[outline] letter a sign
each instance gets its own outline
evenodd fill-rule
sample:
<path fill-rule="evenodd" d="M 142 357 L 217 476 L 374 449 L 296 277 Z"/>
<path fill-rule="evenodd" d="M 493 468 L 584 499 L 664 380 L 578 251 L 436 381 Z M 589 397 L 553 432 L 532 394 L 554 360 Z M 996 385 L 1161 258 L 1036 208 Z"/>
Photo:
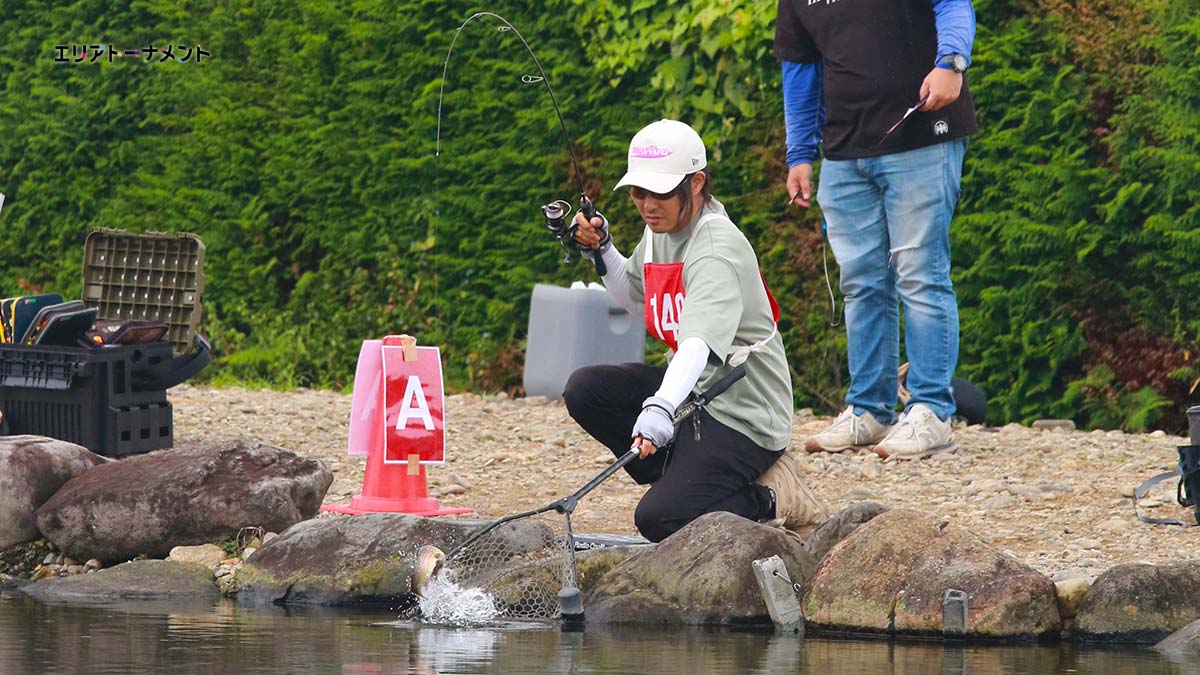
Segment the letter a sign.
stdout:
<path fill-rule="evenodd" d="M 382 345 L 385 410 L 384 422 L 385 448 L 384 463 L 407 463 L 412 455 L 418 456 L 420 464 L 441 464 L 445 462 L 444 443 L 444 392 L 439 349 L 435 347 L 416 347 L 417 361 L 404 361 L 402 347 Z"/>

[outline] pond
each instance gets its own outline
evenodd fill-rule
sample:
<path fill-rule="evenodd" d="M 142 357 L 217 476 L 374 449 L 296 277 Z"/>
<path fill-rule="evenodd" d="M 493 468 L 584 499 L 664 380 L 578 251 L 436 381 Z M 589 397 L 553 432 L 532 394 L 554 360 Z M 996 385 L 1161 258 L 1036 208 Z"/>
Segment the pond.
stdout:
<path fill-rule="evenodd" d="M 502 673 L 653 673 L 657 675 L 694 675 L 713 673 L 1061 673 L 1142 674 L 1199 672 L 1200 664 L 1174 664 L 1147 648 L 1108 649 L 1070 645 L 1015 645 L 945 646 L 938 642 L 798 638 L 764 632 L 589 628 L 581 632 L 564 632 L 553 626 L 513 624 L 488 629 L 437 627 L 397 621 L 394 613 L 242 607 L 227 601 L 216 603 L 149 602 L 94 605 L 44 604 L 15 592 L 0 592 L 0 673 L 131 675 L 135 673 L 270 673 L 360 675 Z"/>

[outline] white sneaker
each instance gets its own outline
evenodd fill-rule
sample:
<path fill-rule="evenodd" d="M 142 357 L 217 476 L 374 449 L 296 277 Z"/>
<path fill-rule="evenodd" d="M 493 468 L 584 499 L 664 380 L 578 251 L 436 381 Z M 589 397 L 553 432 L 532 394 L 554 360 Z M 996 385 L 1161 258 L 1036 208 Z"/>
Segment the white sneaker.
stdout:
<path fill-rule="evenodd" d="M 925 404 L 917 403 L 912 406 L 900 419 L 883 440 L 874 447 L 875 453 L 885 459 L 897 460 L 918 459 L 937 453 L 954 450 L 957 446 L 953 436 L 953 430 L 950 422 L 941 420 Z"/>
<path fill-rule="evenodd" d="M 882 440 L 892 427 L 879 422 L 873 414 L 867 413 L 855 416 L 853 406 L 848 406 L 829 427 L 808 439 L 805 444 L 805 450 L 810 453 L 823 452 L 839 452 L 852 448 L 868 447 Z"/>

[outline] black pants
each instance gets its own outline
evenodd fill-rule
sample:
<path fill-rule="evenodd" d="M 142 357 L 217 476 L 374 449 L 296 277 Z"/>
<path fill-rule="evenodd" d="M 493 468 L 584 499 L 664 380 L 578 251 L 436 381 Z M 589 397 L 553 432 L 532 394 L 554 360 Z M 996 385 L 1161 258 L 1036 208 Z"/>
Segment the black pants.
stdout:
<path fill-rule="evenodd" d="M 635 508 L 635 524 L 640 533 L 652 542 L 660 541 L 701 515 L 709 512 L 726 511 L 754 520 L 772 517 L 770 490 L 754 481 L 780 457 L 781 453 L 761 448 L 743 434 L 720 423 L 704 410 L 698 416 L 700 440 L 696 440 L 693 418 L 686 420 L 678 427 L 674 443 L 645 459 L 635 459 L 624 467 L 637 483 L 652 485 Z M 573 373 L 565 387 L 564 398 L 569 413 L 585 430 L 620 458 L 632 445 L 632 430 L 645 398 L 654 395 L 662 381 L 666 369 L 637 363 L 583 367 Z"/>

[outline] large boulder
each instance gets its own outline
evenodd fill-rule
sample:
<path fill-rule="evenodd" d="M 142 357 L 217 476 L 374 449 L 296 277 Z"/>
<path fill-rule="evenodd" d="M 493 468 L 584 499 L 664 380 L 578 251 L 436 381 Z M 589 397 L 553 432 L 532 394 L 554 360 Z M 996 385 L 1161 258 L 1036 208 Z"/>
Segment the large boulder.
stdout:
<path fill-rule="evenodd" d="M 83 603 L 98 603 L 122 600 L 144 600 L 217 599 L 220 594 L 213 581 L 213 572 L 203 565 L 162 560 L 140 560 L 126 563 L 91 573 L 61 577 L 54 577 L 24 585 L 21 590 L 34 598 L 44 601 Z"/>
<path fill-rule="evenodd" d="M 1200 565 L 1195 560 L 1170 565 L 1126 564 L 1115 566 L 1099 576 L 1083 600 L 1076 617 L 1076 631 L 1081 639 L 1093 641 L 1154 642 L 1200 618 Z"/>
<path fill-rule="evenodd" d="M 366 514 L 357 516 L 315 519 L 295 525 L 263 545 L 237 573 L 238 601 L 252 604 L 307 604 L 330 605 L 366 604 L 408 605 L 412 600 L 410 583 L 417 549 L 424 545 L 434 545 L 448 552 L 486 525 L 486 521 L 461 521 L 396 514 Z M 498 529 L 497 547 L 513 556 L 543 547 L 549 529 L 545 524 L 530 519 L 515 521 Z"/>
<path fill-rule="evenodd" d="M 1184 660 L 1200 660 L 1200 619 L 1179 629 L 1157 644 L 1154 648 L 1170 658 Z"/>
<path fill-rule="evenodd" d="M 806 547 L 816 560 L 820 561 L 837 543 L 844 539 L 862 524 L 889 509 L 886 505 L 875 502 L 862 502 L 845 508 L 835 514 L 823 523 L 809 538 L 806 542 Z"/>
<path fill-rule="evenodd" d="M 316 515 L 333 474 L 319 461 L 303 458 L 279 448 L 251 442 L 231 445 L 190 447 L 159 451 L 106 464 L 71 479 L 37 511 L 37 526 L 52 543 L 75 559 L 125 560 L 143 554 L 162 558 L 175 546 L 218 542 L 236 535 L 242 527 L 257 526 L 276 532 Z"/>
<path fill-rule="evenodd" d="M 105 458 L 75 444 L 39 436 L 24 435 L 20 436 L 0 437 L 0 551 L 13 545 L 40 538 L 35 521 L 35 512 L 70 479 L 99 464 L 106 462 Z"/>
<path fill-rule="evenodd" d="M 752 561 L 777 555 L 783 560 L 793 582 L 802 582 L 817 564 L 800 543 L 780 529 L 763 525 L 729 513 L 718 512 L 705 514 L 655 546 L 634 552 L 604 575 L 591 593 L 584 594 L 586 616 L 589 623 L 712 624 L 770 624 L 770 618 L 751 565 Z"/>
<path fill-rule="evenodd" d="M 906 634 L 942 634 L 943 624 L 942 602 L 949 588 L 966 592 L 969 636 L 1014 638 L 1037 636 L 1059 630 L 1060 620 L 1053 581 L 1027 565 L 999 551 L 974 534 L 935 515 L 910 509 L 898 509 L 879 514 L 853 531 L 824 557 L 805 588 L 802 606 L 808 623 L 821 627 L 844 630 Z"/>

